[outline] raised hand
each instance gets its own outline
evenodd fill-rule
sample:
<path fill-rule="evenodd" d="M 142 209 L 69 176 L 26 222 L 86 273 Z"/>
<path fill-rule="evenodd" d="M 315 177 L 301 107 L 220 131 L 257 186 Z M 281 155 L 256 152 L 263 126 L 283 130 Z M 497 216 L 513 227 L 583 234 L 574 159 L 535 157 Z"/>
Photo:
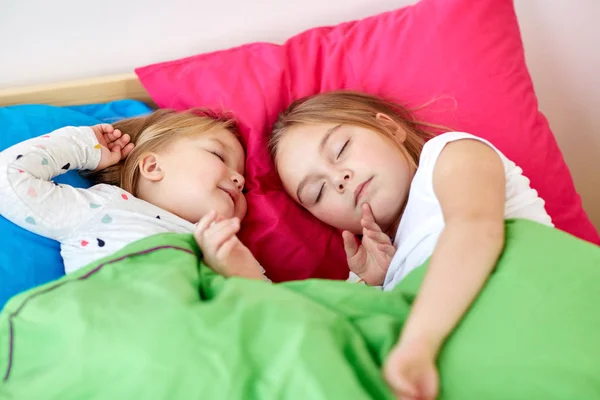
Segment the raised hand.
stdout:
<path fill-rule="evenodd" d="M 351 232 L 347 231 L 342 232 L 349 269 L 370 285 L 382 285 L 392 258 L 395 254 L 395 250 L 390 239 L 381 229 L 376 223 L 371 208 L 366 202 L 362 207 L 363 213 L 361 223 L 363 230 L 363 235 L 359 245 L 356 238 Z"/>
<path fill-rule="evenodd" d="M 95 134 L 100 145 L 101 155 L 101 159 L 99 164 L 95 171 L 99 171 L 116 164 L 128 156 L 135 146 L 128 134 L 123 134 L 119 129 L 114 129 L 112 125 L 104 123 L 106 124 L 99 124 L 91 127 Z"/>

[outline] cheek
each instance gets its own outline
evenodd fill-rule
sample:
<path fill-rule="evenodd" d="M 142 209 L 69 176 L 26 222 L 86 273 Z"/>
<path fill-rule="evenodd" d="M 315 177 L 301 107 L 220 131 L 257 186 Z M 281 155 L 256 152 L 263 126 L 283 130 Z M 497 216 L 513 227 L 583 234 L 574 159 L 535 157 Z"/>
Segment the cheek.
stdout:
<path fill-rule="evenodd" d="M 237 214 L 239 215 L 237 215 L 240 219 L 241 220 L 246 216 L 247 210 L 247 201 L 244 197 L 243 199 L 244 200 L 240 202 L 238 207 Z"/>
<path fill-rule="evenodd" d="M 215 187 L 227 174 L 227 169 L 222 163 L 218 162 L 212 162 L 211 161 L 200 164 L 195 168 L 194 178 L 198 184 Z"/>

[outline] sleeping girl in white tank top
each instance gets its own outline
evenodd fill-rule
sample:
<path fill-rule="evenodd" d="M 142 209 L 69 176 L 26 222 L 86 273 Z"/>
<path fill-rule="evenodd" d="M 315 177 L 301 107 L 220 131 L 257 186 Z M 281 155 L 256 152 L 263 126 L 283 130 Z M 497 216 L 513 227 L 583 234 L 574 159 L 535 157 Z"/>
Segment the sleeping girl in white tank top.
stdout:
<path fill-rule="evenodd" d="M 443 343 L 475 299 L 494 267 L 504 245 L 504 222 L 506 218 L 526 218 L 552 227 L 551 219 L 544 208 L 544 202 L 530 186 L 521 169 L 485 140 L 463 132 L 446 132 L 434 138 L 427 131 L 429 124 L 417 122 L 407 109 L 374 96 L 355 92 L 341 91 L 320 94 L 296 101 L 277 120 L 270 141 L 270 149 L 285 189 L 290 196 L 321 221 L 341 230 L 350 271 L 368 285 L 383 285 L 385 290 L 390 290 L 411 271 L 430 260 L 422 285 L 397 344 L 387 359 L 383 374 L 392 388 L 400 398 L 436 398 L 438 390 L 436 358 Z"/>

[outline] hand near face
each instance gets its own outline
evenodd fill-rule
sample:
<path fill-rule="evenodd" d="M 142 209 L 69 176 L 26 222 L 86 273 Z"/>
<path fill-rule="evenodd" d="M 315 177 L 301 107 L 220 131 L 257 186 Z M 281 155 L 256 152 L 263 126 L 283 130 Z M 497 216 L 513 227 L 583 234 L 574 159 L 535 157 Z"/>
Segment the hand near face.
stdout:
<path fill-rule="evenodd" d="M 135 146 L 128 134 L 123 134 L 119 129 L 115 129 L 112 125 L 104 123 L 92 126 L 91 127 L 95 134 L 100 146 L 101 154 L 101 159 L 99 164 L 95 171 L 99 171 L 116 164 L 128 156 Z"/>
<path fill-rule="evenodd" d="M 382 285 L 392 258 L 396 251 L 392 244 L 390 239 L 381 229 L 376 223 L 371 208 L 366 202 L 362 207 L 362 216 L 361 223 L 363 230 L 363 236 L 359 246 L 357 245 L 355 237 L 350 231 L 343 231 L 344 246 L 346 253 L 349 268 L 369 285 Z"/>
<path fill-rule="evenodd" d="M 265 280 L 260 265 L 247 247 L 240 241 L 236 235 L 240 228 L 240 220 L 236 218 L 223 219 L 218 217 L 216 211 L 211 211 L 201 219 L 194 234 L 195 239 L 203 253 L 204 261 L 210 268 L 221 275 L 228 277 L 236 276 L 254 279 Z"/>

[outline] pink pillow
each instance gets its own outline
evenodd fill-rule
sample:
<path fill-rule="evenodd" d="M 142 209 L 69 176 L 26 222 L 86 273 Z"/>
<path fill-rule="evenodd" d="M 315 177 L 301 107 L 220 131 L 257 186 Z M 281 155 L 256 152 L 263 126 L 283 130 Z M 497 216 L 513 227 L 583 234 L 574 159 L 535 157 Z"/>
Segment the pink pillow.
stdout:
<path fill-rule="evenodd" d="M 224 108 L 238 117 L 248 153 L 247 176 L 249 211 L 241 236 L 274 280 L 279 281 L 311 277 L 346 278 L 347 270 L 339 232 L 323 225 L 295 204 L 283 191 L 265 145 L 268 133 L 278 114 L 295 99 L 318 92 L 346 88 L 371 92 L 407 105 L 416 106 L 435 100 L 417 113 L 419 118 L 438 123 L 488 139 L 522 168 L 533 186 L 546 201 L 547 209 L 557 227 L 594 243 L 600 243 L 600 238 L 585 213 L 567 168 L 546 120 L 540 112 L 524 58 L 524 53 L 512 0 L 423 0 L 418 4 L 358 21 L 309 30 L 290 39 L 283 45 L 256 43 L 231 49 L 143 67 L 136 70 L 142 83 L 159 106 L 181 109 L 197 106 Z"/>

